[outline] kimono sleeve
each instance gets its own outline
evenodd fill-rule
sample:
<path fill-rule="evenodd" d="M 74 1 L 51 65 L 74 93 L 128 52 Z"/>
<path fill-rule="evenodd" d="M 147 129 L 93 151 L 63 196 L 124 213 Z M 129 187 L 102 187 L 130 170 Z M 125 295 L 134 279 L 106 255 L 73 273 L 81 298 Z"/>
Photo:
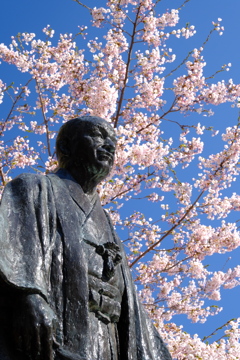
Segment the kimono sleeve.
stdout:
<path fill-rule="evenodd" d="M 7 285 L 32 293 L 39 293 L 47 300 L 48 289 L 49 284 L 52 250 L 54 243 L 56 224 L 56 214 L 54 203 L 54 199 L 49 181 L 45 176 L 30 174 L 23 174 L 7 184 L 3 193 L 0 210 L 0 277 Z"/>

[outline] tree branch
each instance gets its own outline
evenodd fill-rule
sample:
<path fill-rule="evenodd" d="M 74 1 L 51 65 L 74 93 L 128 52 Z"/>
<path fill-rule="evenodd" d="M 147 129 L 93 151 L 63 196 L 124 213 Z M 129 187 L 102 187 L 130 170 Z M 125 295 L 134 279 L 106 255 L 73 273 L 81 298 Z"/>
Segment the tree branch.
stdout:
<path fill-rule="evenodd" d="M 191 211 L 202 196 L 204 194 L 205 190 L 202 190 L 201 192 L 196 199 L 187 210 L 183 216 L 178 220 L 176 224 L 169 229 L 160 239 L 148 248 L 134 260 L 130 266 L 130 268 L 132 267 L 142 258 L 148 253 L 161 243 L 173 230 L 179 226 Z"/>
<path fill-rule="evenodd" d="M 120 98 L 119 96 L 118 106 L 114 123 L 114 128 L 116 128 L 118 123 L 118 121 L 120 114 L 125 91 L 128 78 L 128 74 L 131 61 L 131 55 L 134 43 L 134 39 L 136 32 L 137 22 L 140 9 L 141 5 L 138 8 L 136 15 L 135 21 L 133 24 L 133 29 L 131 37 L 131 41 L 129 46 L 128 55 L 126 66 L 126 70 L 122 88 L 120 92 Z"/>

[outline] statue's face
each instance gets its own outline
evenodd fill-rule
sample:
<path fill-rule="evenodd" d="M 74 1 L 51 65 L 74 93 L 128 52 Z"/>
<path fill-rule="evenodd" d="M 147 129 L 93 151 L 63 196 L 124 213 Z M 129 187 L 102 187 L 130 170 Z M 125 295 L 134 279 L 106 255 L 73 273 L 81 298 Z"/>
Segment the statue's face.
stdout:
<path fill-rule="evenodd" d="M 94 121 L 84 121 L 77 131 L 78 133 L 74 142 L 71 147 L 72 151 L 71 152 L 74 159 L 74 163 L 78 166 L 87 169 L 87 173 L 92 177 L 93 176 L 99 178 L 99 182 L 108 175 L 113 165 L 116 145 L 116 139 L 114 129 L 104 120 L 99 118 L 95 118 Z"/>

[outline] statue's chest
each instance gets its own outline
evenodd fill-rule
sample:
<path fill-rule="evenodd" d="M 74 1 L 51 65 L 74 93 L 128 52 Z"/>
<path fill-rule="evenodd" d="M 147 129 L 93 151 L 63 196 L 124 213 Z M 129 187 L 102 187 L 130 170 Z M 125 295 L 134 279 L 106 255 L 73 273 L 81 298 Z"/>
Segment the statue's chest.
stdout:
<path fill-rule="evenodd" d="M 85 252 L 88 264 L 88 273 L 102 280 L 110 283 L 114 281 L 115 276 L 120 270 L 120 266 L 117 265 L 121 263 L 121 257 L 120 250 L 115 242 L 113 232 L 108 220 L 100 204 L 96 204 L 90 215 L 85 222 L 83 229 L 83 245 Z"/>
<path fill-rule="evenodd" d="M 121 255 L 120 250 L 114 240 L 114 234 L 102 207 L 96 206 L 85 223 L 83 229 L 83 245 L 88 264 L 89 294 L 89 307 L 90 311 L 94 312 L 99 319 L 106 323 L 113 322 L 117 322 L 119 318 L 121 310 L 121 301 L 124 288 L 124 282 L 120 265 L 121 261 Z"/>

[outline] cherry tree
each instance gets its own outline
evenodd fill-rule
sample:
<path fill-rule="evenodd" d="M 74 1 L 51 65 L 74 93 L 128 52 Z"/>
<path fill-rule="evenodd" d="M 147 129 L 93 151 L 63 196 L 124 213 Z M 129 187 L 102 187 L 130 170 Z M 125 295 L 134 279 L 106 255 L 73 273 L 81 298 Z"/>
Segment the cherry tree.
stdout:
<path fill-rule="evenodd" d="M 240 265 L 225 270 L 220 267 L 210 271 L 206 265 L 210 256 L 236 251 L 240 245 L 240 235 L 236 221 L 232 221 L 231 213 L 240 210 L 240 196 L 235 192 L 234 183 L 239 178 L 240 134 L 239 119 L 221 133 L 212 126 L 211 117 L 214 107 L 228 102 L 230 107 L 239 107 L 240 84 L 219 79 L 232 64 L 224 65 L 206 78 L 207 64 L 204 58 L 205 47 L 215 32 L 221 35 L 224 29 L 220 19 L 215 19 L 209 29 L 209 34 L 198 47 L 187 53 L 182 61 L 177 60 L 175 52 L 171 47 L 172 40 L 194 37 L 196 31 L 193 25 L 179 26 L 181 12 L 190 0 L 185 0 L 175 9 L 166 10 L 159 0 L 117 0 L 101 1 L 102 6 L 90 8 L 88 1 L 73 0 L 79 4 L 79 10 L 86 13 L 89 26 L 80 24 L 75 34 L 61 34 L 59 39 L 48 24 L 43 30 L 42 39 L 37 39 L 35 33 L 24 33 L 12 37 L 10 45 L 0 44 L 0 56 L 3 66 L 14 68 L 18 71 L 17 81 L 7 84 L 2 76 L 0 83 L 0 101 L 7 109 L 0 123 L 0 167 L 1 189 L 13 177 L 23 171 L 50 172 L 57 166 L 54 149 L 54 139 L 61 124 L 74 117 L 89 114 L 101 116 L 113 124 L 118 137 L 118 143 L 115 166 L 111 175 L 99 188 L 101 198 L 123 239 L 142 302 L 165 340 L 174 359 L 238 359 L 240 351 L 239 319 L 230 320 L 221 326 L 219 339 L 209 344 L 209 332 L 203 340 L 197 335 L 192 336 L 174 320 L 181 314 L 193 322 L 206 322 L 210 316 L 216 315 L 223 309 L 215 303 L 221 300 L 221 289 L 232 289 L 240 284 Z M 98 38 L 90 27 L 98 28 Z M 216 140 L 216 152 L 210 144 Z"/>

